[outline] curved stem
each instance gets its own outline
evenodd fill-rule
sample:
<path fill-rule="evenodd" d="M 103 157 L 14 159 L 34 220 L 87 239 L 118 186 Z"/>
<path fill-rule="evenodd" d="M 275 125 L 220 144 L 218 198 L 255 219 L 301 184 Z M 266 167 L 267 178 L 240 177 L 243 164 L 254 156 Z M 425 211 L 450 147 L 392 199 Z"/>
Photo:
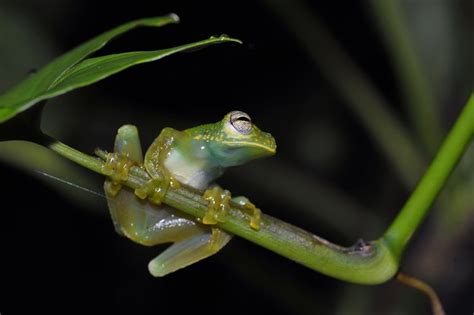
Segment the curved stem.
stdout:
<path fill-rule="evenodd" d="M 331 243 L 313 234 L 268 215 L 262 214 L 260 230 L 256 231 L 249 226 L 250 214 L 234 205 L 230 209 L 224 223 L 219 223 L 218 227 L 239 236 L 310 268 L 330 276 L 346 281 L 363 284 L 378 284 L 386 281 L 394 276 L 398 266 L 383 240 L 365 243 L 360 241 L 352 247 L 342 247 Z M 188 188 L 183 187 L 178 189 L 169 189 L 165 197 L 164 202 L 169 205 L 195 217 L 199 220 L 204 216 L 207 210 L 207 202 L 202 198 L 201 194 Z M 103 168 L 104 163 L 102 159 L 87 155 L 60 142 L 56 141 L 46 145 L 51 149 L 61 155 L 93 171 L 108 176 Z M 133 166 L 130 170 L 128 178 L 122 184 L 133 189 L 141 187 L 150 180 L 149 174 L 141 168 Z M 98 150 L 97 154 L 103 158 L 104 152 Z"/>
<path fill-rule="evenodd" d="M 472 94 L 462 112 L 446 138 L 435 158 L 398 215 L 383 236 L 398 261 L 399 261 L 404 250 L 409 241 L 423 219 L 451 173 L 472 139 L 474 132 L 474 94 Z"/>
<path fill-rule="evenodd" d="M 409 240 L 421 221 L 452 170 L 463 153 L 472 137 L 474 129 L 474 96 L 472 96 L 429 169 L 399 215 L 381 239 L 366 243 L 359 241 L 356 245 L 346 248 L 331 243 L 317 236 L 268 215 L 262 214 L 261 228 L 257 231 L 249 226 L 250 215 L 235 205 L 231 207 L 224 223 L 219 223 L 218 227 L 262 246 L 312 269 L 339 279 L 360 284 L 378 284 L 389 280 L 396 274 L 401 254 Z M 207 203 L 199 192 L 183 187 L 178 189 L 169 189 L 164 198 L 165 203 L 201 220 L 207 210 Z M 57 141 L 43 143 L 57 153 L 95 172 L 107 176 L 103 160 L 85 154 Z M 141 168 L 133 166 L 130 170 L 129 177 L 121 183 L 133 189 L 141 187 L 151 179 L 148 173 Z"/>

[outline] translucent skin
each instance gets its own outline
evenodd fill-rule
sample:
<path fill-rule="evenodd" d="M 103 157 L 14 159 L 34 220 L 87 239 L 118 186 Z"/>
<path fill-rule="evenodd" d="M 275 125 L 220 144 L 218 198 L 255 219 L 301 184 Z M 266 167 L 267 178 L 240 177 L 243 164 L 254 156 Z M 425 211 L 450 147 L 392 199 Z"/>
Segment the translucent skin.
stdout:
<path fill-rule="evenodd" d="M 219 122 L 200 126 L 182 131 L 178 131 L 171 128 L 165 128 L 150 146 L 143 159 L 138 132 L 135 126 L 127 125 L 120 128 L 115 139 L 115 152 L 110 155 L 108 166 L 113 174 L 106 181 L 104 186 L 111 215 L 117 232 L 142 245 L 149 246 L 170 242 L 175 243 L 150 262 L 148 267 L 151 274 L 155 276 L 163 276 L 214 254 L 226 245 L 231 238 L 230 234 L 211 226 L 225 220 L 226 210 L 231 199 L 230 193 L 210 184 L 229 167 L 242 164 L 257 158 L 273 155 L 276 149 L 275 141 L 270 134 L 262 132 L 250 122 L 250 118 L 244 113 L 235 111 L 228 114 Z M 203 192 L 205 199 L 209 201 L 209 209 L 207 215 L 199 222 L 160 202 L 167 189 L 185 185 Z M 148 184 L 134 191 L 127 188 L 121 189 L 119 182 L 127 175 L 128 169 L 132 164 L 144 167 L 152 179 Z M 232 199 L 236 203 L 252 213 L 251 227 L 258 230 L 260 219 L 260 212 L 245 196 Z M 148 196 L 153 203 L 146 200 Z"/>

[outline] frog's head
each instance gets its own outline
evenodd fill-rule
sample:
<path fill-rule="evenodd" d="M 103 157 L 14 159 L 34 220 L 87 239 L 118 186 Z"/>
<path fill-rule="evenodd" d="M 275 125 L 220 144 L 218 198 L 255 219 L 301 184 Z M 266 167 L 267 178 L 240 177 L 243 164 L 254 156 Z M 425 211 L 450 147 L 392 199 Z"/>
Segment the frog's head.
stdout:
<path fill-rule="evenodd" d="M 271 134 L 261 131 L 257 126 L 253 124 L 250 117 L 246 113 L 239 111 L 233 111 L 225 115 L 221 121 L 213 124 L 202 126 L 201 132 L 193 137 L 196 139 L 205 140 L 210 153 L 217 163 L 223 167 L 229 167 L 243 164 L 251 160 L 263 157 L 271 156 L 276 153 L 276 145 L 275 140 Z"/>

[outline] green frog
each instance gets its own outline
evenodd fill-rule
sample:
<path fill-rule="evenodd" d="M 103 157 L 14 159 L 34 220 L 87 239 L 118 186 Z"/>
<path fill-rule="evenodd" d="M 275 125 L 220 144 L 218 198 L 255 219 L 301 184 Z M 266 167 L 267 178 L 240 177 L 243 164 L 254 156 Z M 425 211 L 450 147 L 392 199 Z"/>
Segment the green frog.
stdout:
<path fill-rule="evenodd" d="M 227 168 L 243 164 L 251 160 L 270 156 L 276 153 L 276 143 L 271 134 L 261 131 L 246 113 L 233 110 L 216 123 L 202 125 L 181 131 L 165 127 L 146 152 L 144 160 L 137 128 L 131 125 L 124 125 L 118 130 L 113 153 L 108 153 L 105 165 L 110 175 L 104 185 L 108 205 L 115 228 L 118 233 L 142 245 L 151 246 L 163 243 L 174 243 L 149 263 L 148 267 L 151 274 L 157 277 L 163 276 L 215 254 L 229 242 L 232 235 L 216 227 L 217 222 L 225 222 L 227 208 L 233 203 L 250 212 L 250 226 L 258 231 L 260 223 L 260 210 L 243 196 L 232 198 L 230 192 L 219 187 L 213 183 Z M 168 189 L 175 189 L 182 185 L 187 186 L 202 193 L 204 198 L 209 202 L 206 214 L 201 220 L 191 217 L 161 202 Z M 146 184 L 134 190 L 121 186 L 120 182 L 128 177 L 128 170 L 134 165 L 143 168 L 150 176 L 151 180 Z"/>

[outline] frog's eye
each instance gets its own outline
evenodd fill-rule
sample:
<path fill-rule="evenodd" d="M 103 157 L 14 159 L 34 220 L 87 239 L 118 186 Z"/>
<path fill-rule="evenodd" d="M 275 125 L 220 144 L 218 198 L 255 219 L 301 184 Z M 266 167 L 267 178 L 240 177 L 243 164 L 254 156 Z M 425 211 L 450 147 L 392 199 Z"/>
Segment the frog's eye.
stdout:
<path fill-rule="evenodd" d="M 250 116 L 243 112 L 239 111 L 232 111 L 230 115 L 230 122 L 234 129 L 240 133 L 244 134 L 248 134 L 250 133 L 252 128 L 252 124 Z"/>

